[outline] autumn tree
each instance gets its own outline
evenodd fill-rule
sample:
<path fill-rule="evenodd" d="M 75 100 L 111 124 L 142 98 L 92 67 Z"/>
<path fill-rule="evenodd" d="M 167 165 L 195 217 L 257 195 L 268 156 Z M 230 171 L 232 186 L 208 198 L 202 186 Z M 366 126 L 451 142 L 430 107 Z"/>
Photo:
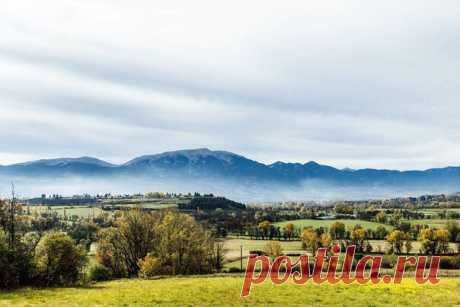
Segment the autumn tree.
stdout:
<path fill-rule="evenodd" d="M 281 245 L 279 242 L 275 241 L 269 241 L 265 246 L 264 248 L 264 252 L 268 255 L 273 258 L 275 258 L 282 255 L 283 254 L 283 250 Z"/>
<path fill-rule="evenodd" d="M 319 240 L 318 235 L 314 229 L 310 227 L 304 229 L 301 234 L 301 238 L 302 244 L 305 249 L 307 249 L 311 250 L 312 254 L 314 255 L 319 246 Z"/>
<path fill-rule="evenodd" d="M 336 220 L 331 226 L 329 232 L 333 240 L 337 240 L 344 239 L 345 237 L 346 232 L 345 228 L 345 224 L 341 222 L 337 222 Z"/>
<path fill-rule="evenodd" d="M 365 248 L 366 247 L 365 242 L 367 238 L 367 234 L 365 230 L 361 227 L 355 227 L 351 232 L 350 236 L 351 242 L 351 244 L 356 246 L 356 251 L 359 252 L 364 252 Z"/>
<path fill-rule="evenodd" d="M 449 248 L 449 234 L 448 230 L 444 229 L 438 229 L 438 230 L 431 228 L 426 228 L 421 230 L 419 236 L 418 240 L 421 241 L 421 251 L 424 253 L 433 255 L 436 254 L 443 254 L 448 252 Z"/>
<path fill-rule="evenodd" d="M 291 239 L 294 233 L 294 228 L 295 230 L 294 224 L 290 223 L 287 223 L 283 228 L 283 236 L 289 240 Z"/>
<path fill-rule="evenodd" d="M 441 254 L 447 254 L 449 251 L 449 231 L 446 229 L 439 229 L 437 230 L 436 230 L 437 250 L 438 253 Z"/>
<path fill-rule="evenodd" d="M 386 223 L 387 219 L 386 214 L 382 211 L 380 211 L 376 216 L 376 221 L 379 223 Z"/>
<path fill-rule="evenodd" d="M 392 251 L 397 254 L 401 254 L 404 246 L 406 249 L 406 253 L 409 253 L 412 248 L 411 239 L 410 240 L 410 235 L 399 230 L 394 230 L 389 234 L 387 235 L 386 239 L 388 243 L 389 243 L 391 247 L 391 251 Z"/>
<path fill-rule="evenodd" d="M 158 243 L 153 253 L 159 258 L 163 266 L 169 269 L 171 274 L 189 274 L 209 272 L 213 270 L 217 254 L 215 251 L 219 246 L 210 232 L 203 229 L 191 216 L 171 211 L 165 214 L 157 227 Z"/>
<path fill-rule="evenodd" d="M 222 244 L 217 242 L 211 232 L 205 230 L 197 223 L 193 217 L 173 211 L 150 213 L 135 209 L 125 213 L 116 224 L 117 227 L 101 231 L 99 235 L 100 239 L 98 246 L 97 257 L 100 263 L 113 270 L 114 275 L 121 275 L 125 273 L 130 276 L 138 275 L 142 265 L 143 274 L 147 275 L 160 268 L 161 274 L 197 274 L 219 270 L 222 266 L 224 252 Z M 150 269 L 155 263 L 155 269 Z"/>
<path fill-rule="evenodd" d="M 265 220 L 266 221 L 263 221 L 258 224 L 258 228 L 260 231 L 262 235 L 262 239 L 264 239 L 269 236 L 270 231 L 270 227 L 271 229 L 272 225 L 269 221 Z"/>

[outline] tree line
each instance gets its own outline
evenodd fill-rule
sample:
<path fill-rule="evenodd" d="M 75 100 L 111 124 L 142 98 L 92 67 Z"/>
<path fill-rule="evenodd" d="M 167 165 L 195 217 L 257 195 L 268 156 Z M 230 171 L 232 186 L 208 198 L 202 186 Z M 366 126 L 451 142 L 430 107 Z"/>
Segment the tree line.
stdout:
<path fill-rule="evenodd" d="M 54 213 L 46 212 L 42 214 L 26 214 L 22 205 L 13 200 L 0 200 L 0 288 L 11 288 L 23 286 L 46 286 L 82 284 L 92 280 L 104 280 L 109 278 L 138 276 L 148 278 L 158 275 L 193 274 L 201 274 L 219 271 L 222 267 L 224 251 L 221 243 L 217 241 L 214 233 L 196 222 L 193 217 L 173 210 L 154 212 L 145 212 L 139 208 L 117 213 L 110 217 L 105 215 L 88 219 L 65 217 L 59 217 Z M 89 264 L 88 250 L 92 242 L 97 245 L 96 264 Z"/>

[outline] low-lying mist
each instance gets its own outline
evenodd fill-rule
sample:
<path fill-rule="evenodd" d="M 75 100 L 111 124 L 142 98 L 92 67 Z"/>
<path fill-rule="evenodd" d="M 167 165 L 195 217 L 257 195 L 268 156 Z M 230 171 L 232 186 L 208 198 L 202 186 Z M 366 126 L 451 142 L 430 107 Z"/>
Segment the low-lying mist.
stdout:
<path fill-rule="evenodd" d="M 0 197 L 5 198 L 11 196 L 11 182 L 14 182 L 17 196 L 22 198 L 37 197 L 43 194 L 51 195 L 56 194 L 67 196 L 86 194 L 101 194 L 110 193 L 114 195 L 152 192 L 156 191 L 180 193 L 196 192 L 205 193 L 211 193 L 244 202 L 285 201 L 319 201 L 376 199 L 458 192 L 455 188 L 447 186 L 437 187 L 377 186 L 342 186 L 316 180 L 308 180 L 296 185 L 291 185 L 230 180 L 208 179 L 174 179 L 138 177 L 72 177 L 39 178 L 21 177 L 12 178 L 0 177 Z"/>

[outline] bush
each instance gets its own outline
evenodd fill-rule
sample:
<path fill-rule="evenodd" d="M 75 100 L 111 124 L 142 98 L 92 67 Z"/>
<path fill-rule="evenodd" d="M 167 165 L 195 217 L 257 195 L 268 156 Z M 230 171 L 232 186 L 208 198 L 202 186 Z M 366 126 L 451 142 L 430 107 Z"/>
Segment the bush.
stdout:
<path fill-rule="evenodd" d="M 441 256 L 440 263 L 440 268 L 443 269 L 460 269 L 460 255 L 456 255 L 458 256 Z"/>
<path fill-rule="evenodd" d="M 253 250 L 249 251 L 249 254 L 252 255 L 263 256 L 267 255 L 265 251 L 259 250 Z"/>
<path fill-rule="evenodd" d="M 100 264 L 96 264 L 89 269 L 89 273 L 88 273 L 90 281 L 106 281 L 111 279 L 112 277 L 112 272 L 106 267 Z"/>
<path fill-rule="evenodd" d="M 109 269 L 112 274 L 112 277 L 118 278 L 127 277 L 127 270 L 124 262 L 124 258 L 119 247 L 117 249 L 116 245 L 120 240 L 118 231 L 114 227 L 109 227 L 100 231 L 98 235 L 99 239 L 97 246 L 96 256 L 97 262 Z"/>
<path fill-rule="evenodd" d="M 397 256 L 393 254 L 387 254 L 383 256 L 382 261 L 381 267 L 384 268 L 388 268 L 390 269 L 395 267 L 397 260 Z"/>
<path fill-rule="evenodd" d="M 267 243 L 264 248 L 265 253 L 271 257 L 275 258 L 281 256 L 283 253 L 282 247 L 280 243 L 275 241 L 271 241 Z"/>
<path fill-rule="evenodd" d="M 228 269 L 228 273 L 239 273 L 241 272 L 240 268 L 234 267 L 232 267 Z"/>
<path fill-rule="evenodd" d="M 147 255 L 144 259 L 139 262 L 139 277 L 141 278 L 148 279 L 158 275 L 162 273 L 162 268 L 161 261 L 157 258 L 150 255 Z"/>
<path fill-rule="evenodd" d="M 68 285 L 75 284 L 78 280 L 83 267 L 86 261 L 86 252 L 78 248 L 73 239 L 72 239 L 66 234 L 58 232 L 53 232 L 44 236 L 40 241 L 37 247 L 35 257 L 35 261 L 39 278 L 42 283 L 47 286 L 52 285 Z"/>
<path fill-rule="evenodd" d="M 30 254 L 22 243 L 18 242 L 15 249 L 10 249 L 7 245 L 4 232 L 0 231 L 0 288 L 13 288 L 24 285 L 31 284 L 33 272 L 34 271 L 32 258 Z"/>

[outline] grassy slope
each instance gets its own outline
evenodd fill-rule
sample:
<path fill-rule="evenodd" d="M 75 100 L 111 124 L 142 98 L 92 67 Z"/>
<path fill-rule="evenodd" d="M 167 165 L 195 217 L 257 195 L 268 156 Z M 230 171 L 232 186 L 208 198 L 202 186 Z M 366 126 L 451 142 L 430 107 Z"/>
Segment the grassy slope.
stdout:
<path fill-rule="evenodd" d="M 411 281 L 406 281 L 401 285 L 353 285 L 349 286 L 341 285 L 313 285 L 309 283 L 299 286 L 288 284 L 276 287 L 269 282 L 254 287 L 250 297 L 246 299 L 239 298 L 243 277 L 225 277 L 169 278 L 149 281 L 137 280 L 128 280 L 100 283 L 88 288 L 63 288 L 36 290 L 24 289 L 0 294 L 0 306 L 29 306 L 33 305 L 52 306 L 166 306 L 243 306 L 306 306 L 310 305 L 319 306 L 452 306 L 460 304 L 460 297 L 457 293 L 460 288 L 460 279 L 450 279 L 442 280 L 441 284 L 436 286 L 430 285 L 420 286 Z"/>
<path fill-rule="evenodd" d="M 340 222 L 344 223 L 347 228 L 352 228 L 357 224 L 361 225 L 365 229 L 375 229 L 379 226 L 383 226 L 389 230 L 393 229 L 393 227 L 389 225 L 380 224 L 380 223 L 371 222 L 360 220 L 321 220 L 303 219 L 301 220 L 296 220 L 280 222 L 275 224 L 281 227 L 289 223 L 293 223 L 296 227 L 301 228 L 311 226 L 315 228 L 321 227 L 325 227 L 329 228 L 332 224 L 336 222 Z"/>

